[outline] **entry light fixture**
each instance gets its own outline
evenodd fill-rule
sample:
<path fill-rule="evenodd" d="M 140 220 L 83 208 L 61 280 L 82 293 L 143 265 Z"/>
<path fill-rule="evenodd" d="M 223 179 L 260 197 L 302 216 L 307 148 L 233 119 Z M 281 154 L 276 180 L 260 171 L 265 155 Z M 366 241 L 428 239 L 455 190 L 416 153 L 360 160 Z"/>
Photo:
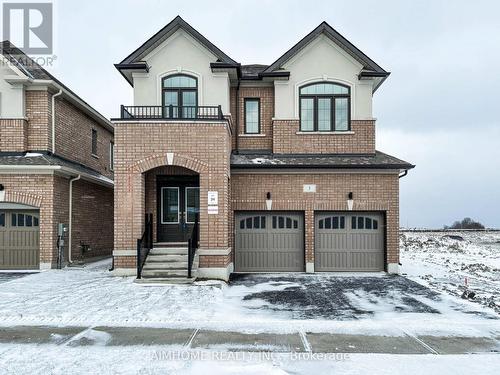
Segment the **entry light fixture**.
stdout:
<path fill-rule="evenodd" d="M 349 192 L 348 195 L 347 204 L 349 212 L 350 211 L 352 211 L 353 207 L 353 192 Z"/>
<path fill-rule="evenodd" d="M 271 210 L 272 209 L 272 205 L 271 192 L 267 192 L 266 197 L 266 208 L 267 210 Z"/>
<path fill-rule="evenodd" d="M 5 199 L 5 189 L 3 184 L 0 184 L 0 201 L 4 201 Z"/>

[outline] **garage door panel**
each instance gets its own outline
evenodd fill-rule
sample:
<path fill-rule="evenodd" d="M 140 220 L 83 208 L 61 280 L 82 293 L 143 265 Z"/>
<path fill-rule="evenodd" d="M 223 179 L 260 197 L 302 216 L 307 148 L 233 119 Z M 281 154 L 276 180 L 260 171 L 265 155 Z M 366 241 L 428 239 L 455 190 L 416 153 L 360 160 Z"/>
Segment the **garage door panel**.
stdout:
<path fill-rule="evenodd" d="M 240 272 L 303 271 L 304 262 L 303 220 L 302 215 L 294 213 L 257 212 L 253 213 L 240 213 L 235 216 L 235 271 Z"/>
<path fill-rule="evenodd" d="M 39 268 L 39 225 L 38 212 L 32 211 L 2 211 L 4 218 L 0 227 L 0 269 L 7 269 L 11 270 L 20 269 L 35 269 Z"/>
<path fill-rule="evenodd" d="M 315 271 L 380 271 L 384 269 L 384 245 L 383 218 L 381 214 L 375 213 L 328 212 L 316 214 L 315 224 Z"/>

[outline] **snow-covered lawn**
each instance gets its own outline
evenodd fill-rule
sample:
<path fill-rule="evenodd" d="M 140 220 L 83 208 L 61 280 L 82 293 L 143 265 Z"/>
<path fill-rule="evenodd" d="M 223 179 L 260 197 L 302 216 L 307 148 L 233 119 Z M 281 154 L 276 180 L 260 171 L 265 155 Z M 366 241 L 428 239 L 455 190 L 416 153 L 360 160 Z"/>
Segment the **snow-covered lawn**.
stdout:
<path fill-rule="evenodd" d="M 417 335 L 421 334 L 496 337 L 500 331 L 500 322 L 493 310 L 452 296 L 444 295 L 431 296 L 410 291 L 403 296 L 391 290 L 383 294 L 362 288 L 363 276 L 358 279 L 348 279 L 352 286 L 359 281 L 360 287 L 348 291 L 338 290 L 339 298 L 353 306 L 351 310 L 370 313 L 346 319 L 324 318 L 310 318 L 295 314 L 264 298 L 253 298 L 262 295 L 272 296 L 281 291 L 303 291 L 308 277 L 320 284 L 328 282 L 329 275 L 303 275 L 306 281 L 293 277 L 277 282 L 275 278 L 263 279 L 255 283 L 241 283 L 230 287 L 221 282 L 201 282 L 190 286 L 180 285 L 147 286 L 134 283 L 132 277 L 124 278 L 114 277 L 107 271 L 108 263 L 102 262 L 93 267 L 80 269 L 51 270 L 0 283 L 0 326 L 26 325 L 83 326 L 144 326 L 178 328 L 193 328 L 247 332 L 325 332 L 382 335 Z M 381 278 L 381 282 L 391 282 L 390 277 L 380 274 L 370 277 Z M 428 307 L 428 309 L 411 310 L 411 303 Z M 307 293 L 305 302 L 294 310 L 307 309 Z M 335 309 L 334 303 L 328 308 Z"/>
<path fill-rule="evenodd" d="M 442 232 L 428 232 L 402 232 L 400 239 L 402 270 L 409 278 L 430 287 L 435 290 L 459 297 L 464 293 L 466 281 L 470 290 L 476 294 L 471 301 L 493 308 L 500 313 L 500 232 L 472 232 L 464 231 Z"/>

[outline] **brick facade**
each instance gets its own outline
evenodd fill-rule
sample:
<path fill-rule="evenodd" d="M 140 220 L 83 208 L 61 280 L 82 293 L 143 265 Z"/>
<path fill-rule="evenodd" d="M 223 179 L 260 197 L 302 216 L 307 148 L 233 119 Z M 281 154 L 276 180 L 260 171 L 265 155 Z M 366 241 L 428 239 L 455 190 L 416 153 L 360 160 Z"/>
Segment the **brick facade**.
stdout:
<path fill-rule="evenodd" d="M 141 237 L 144 230 L 144 215 L 147 209 L 153 210 L 155 205 L 154 176 L 160 173 L 179 173 L 179 166 L 199 174 L 200 192 L 200 247 L 206 249 L 227 249 L 229 236 L 228 227 L 229 205 L 229 159 L 231 144 L 231 134 L 228 121 L 215 121 L 204 123 L 142 122 L 122 122 L 115 125 L 116 146 L 115 151 L 115 229 L 114 234 L 115 266 L 120 263 L 125 269 L 135 266 L 128 260 L 122 259 L 128 256 L 127 252 L 134 251 L 137 238 Z M 219 213 L 215 215 L 207 215 L 207 201 L 208 191 L 217 191 L 219 198 Z M 167 167 L 167 154 L 172 156 L 172 165 Z M 207 262 L 201 255 L 200 263 Z"/>
<path fill-rule="evenodd" d="M 238 134 L 238 148 L 244 150 L 272 150 L 273 146 L 273 127 L 272 120 L 274 113 L 274 86 L 246 87 L 244 86 L 239 88 L 239 99 L 238 112 L 240 124 Z M 245 134 L 245 98 L 258 98 L 260 101 L 260 134 Z M 231 113 L 236 113 L 236 90 L 234 87 L 231 92 Z M 233 144 L 236 148 L 236 140 L 234 139 Z M 236 133 L 232 138 L 236 138 Z"/>
<path fill-rule="evenodd" d="M 398 263 L 399 259 L 398 240 L 399 216 L 399 183 L 398 174 L 394 173 L 381 174 L 377 173 L 335 173 L 329 174 L 312 172 L 307 174 L 233 174 L 231 179 L 232 209 L 236 211 L 246 211 L 265 210 L 266 193 L 271 192 L 273 199 L 272 210 L 281 211 L 300 211 L 304 213 L 305 219 L 305 240 L 306 262 L 314 262 L 314 211 L 347 211 L 347 194 L 352 191 L 355 196 L 353 211 L 377 211 L 386 213 L 387 238 L 386 243 L 388 263 Z M 303 193 L 303 184 L 316 184 L 317 188 L 316 193 Z"/>
<path fill-rule="evenodd" d="M 300 132 L 300 124 L 299 120 L 273 120 L 273 152 L 285 154 L 301 153 L 330 154 L 373 154 L 375 151 L 375 120 L 351 120 L 351 131 L 344 133 L 338 132 L 336 133 L 324 134 Z"/>
<path fill-rule="evenodd" d="M 28 174 L 22 170 L 0 176 L 0 182 L 5 188 L 5 202 L 28 204 L 40 209 L 40 263 L 44 266 L 55 267 L 57 259 L 57 223 L 69 224 L 69 176 L 50 171 L 40 174 L 32 171 Z M 113 246 L 113 188 L 87 181 L 83 178 L 73 184 L 72 260 L 104 255 L 111 255 Z M 109 165 L 109 144 L 113 139 L 113 133 L 108 129 L 82 112 L 60 96 L 55 100 L 56 124 L 56 155 L 92 169 L 109 178 L 114 177 Z M 52 152 L 52 123 L 51 102 L 53 93 L 46 90 L 25 90 L 26 119 L 0 119 L 0 152 L 13 152 L 20 153 L 29 151 Z M 91 156 L 91 131 L 94 127 L 98 132 L 98 157 Z M 80 245 L 83 241 L 90 249 L 87 253 L 82 254 Z M 67 247 L 63 259 L 68 260 Z"/>

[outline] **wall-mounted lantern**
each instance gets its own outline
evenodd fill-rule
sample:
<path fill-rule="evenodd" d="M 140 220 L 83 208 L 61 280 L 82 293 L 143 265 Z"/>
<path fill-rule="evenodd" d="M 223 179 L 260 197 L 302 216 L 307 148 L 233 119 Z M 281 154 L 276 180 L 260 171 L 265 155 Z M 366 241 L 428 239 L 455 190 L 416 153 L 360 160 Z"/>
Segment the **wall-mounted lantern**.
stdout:
<path fill-rule="evenodd" d="M 267 210 L 271 210 L 272 209 L 272 205 L 271 192 L 267 192 L 266 197 L 266 208 Z"/>
<path fill-rule="evenodd" d="M 353 207 L 353 194 L 354 193 L 350 192 L 348 194 L 347 204 L 349 212 L 350 211 L 352 211 Z"/>
<path fill-rule="evenodd" d="M 0 201 L 4 201 L 5 199 L 5 189 L 3 184 L 0 184 Z"/>

